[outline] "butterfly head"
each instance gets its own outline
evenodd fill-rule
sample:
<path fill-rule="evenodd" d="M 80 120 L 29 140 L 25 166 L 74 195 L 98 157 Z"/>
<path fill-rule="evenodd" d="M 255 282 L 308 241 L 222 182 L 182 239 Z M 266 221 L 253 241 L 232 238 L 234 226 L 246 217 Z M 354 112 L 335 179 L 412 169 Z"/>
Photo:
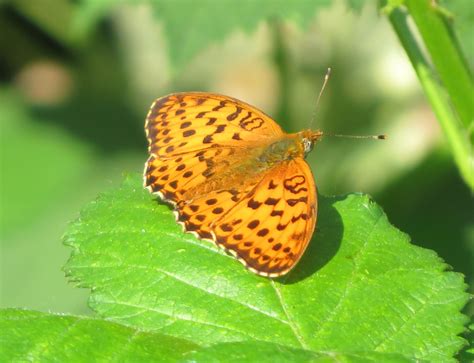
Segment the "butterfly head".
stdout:
<path fill-rule="evenodd" d="M 306 155 L 313 149 L 315 142 L 316 142 L 322 138 L 323 132 L 319 130 L 305 130 L 303 131 L 302 131 L 297 134 L 299 138 L 304 149 L 304 154 Z"/>

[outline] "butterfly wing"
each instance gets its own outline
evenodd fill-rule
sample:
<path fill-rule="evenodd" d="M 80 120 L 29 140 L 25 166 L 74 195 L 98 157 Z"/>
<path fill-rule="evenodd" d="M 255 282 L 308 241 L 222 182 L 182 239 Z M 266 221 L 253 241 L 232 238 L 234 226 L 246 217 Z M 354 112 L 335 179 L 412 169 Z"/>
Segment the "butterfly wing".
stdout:
<path fill-rule="evenodd" d="M 150 147 L 149 152 L 159 157 L 174 155 L 216 146 L 241 146 L 246 143 L 261 142 L 266 138 L 273 138 L 283 134 L 281 128 L 267 115 L 252 106 L 231 97 L 208 93 L 176 93 L 158 99 L 153 103 L 147 116 L 145 128 Z"/>
<path fill-rule="evenodd" d="M 150 156 L 145 166 L 145 185 L 152 193 L 156 193 L 163 199 L 173 204 L 186 199 L 186 192 L 203 185 L 216 175 L 223 171 L 230 164 L 230 160 L 235 160 L 236 156 L 236 148 L 209 148 L 197 151 L 189 152 L 167 157 L 158 157 L 154 155 Z M 212 183 L 208 185 L 211 187 Z"/>
<path fill-rule="evenodd" d="M 235 256 L 248 268 L 255 273 L 270 277 L 276 277 L 288 273 L 296 264 L 303 254 L 311 238 L 315 227 L 317 202 L 316 197 L 316 189 L 310 168 L 303 158 L 296 158 L 273 167 L 259 181 L 253 180 L 244 191 L 236 192 L 225 190 L 213 192 L 188 204 L 177 205 L 178 219 L 188 231 L 192 231 L 201 237 L 214 240 L 217 244 Z"/>
<path fill-rule="evenodd" d="M 284 275 L 294 267 L 303 254 L 312 236 L 316 222 L 316 211 L 317 205 L 315 184 L 310 168 L 303 158 L 297 158 L 288 162 L 281 164 L 270 170 L 252 194 L 246 196 L 225 216 L 216 221 L 212 227 L 218 244 L 229 250 L 234 251 L 235 255 L 250 269 L 257 274 L 273 277 Z M 228 228 L 232 223 L 232 218 L 236 215 L 241 217 L 243 222 L 236 228 Z"/>
<path fill-rule="evenodd" d="M 156 100 L 151 107 L 146 120 L 145 129 L 149 145 L 150 156 L 146 164 L 144 185 L 153 193 L 157 193 L 165 200 L 175 203 L 183 198 L 183 191 L 204 183 L 233 160 L 250 148 L 282 136 L 282 130 L 270 117 L 252 106 L 232 98 L 216 94 L 195 92 L 172 94 Z"/>

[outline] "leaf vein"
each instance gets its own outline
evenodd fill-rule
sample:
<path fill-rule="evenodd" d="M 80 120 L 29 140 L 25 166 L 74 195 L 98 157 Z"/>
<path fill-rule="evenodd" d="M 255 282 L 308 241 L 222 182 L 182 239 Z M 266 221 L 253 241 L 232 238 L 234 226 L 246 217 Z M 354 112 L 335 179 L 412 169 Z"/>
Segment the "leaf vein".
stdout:
<path fill-rule="evenodd" d="M 284 301 L 280 291 L 273 280 L 270 281 L 272 287 L 274 288 L 275 292 L 283 310 L 288 320 L 288 324 L 290 327 L 295 337 L 300 344 L 303 349 L 309 349 L 309 347 L 305 341 L 300 331 L 300 329 L 295 322 L 293 322 L 287 309 L 286 304 Z"/>
<path fill-rule="evenodd" d="M 147 306 L 143 306 L 138 304 L 134 304 L 127 302 L 115 301 L 109 301 L 101 300 L 101 304 L 117 304 L 129 307 L 148 310 L 163 315 L 179 320 L 200 324 L 210 326 L 221 329 L 240 334 L 244 336 L 249 337 L 253 339 L 258 339 L 247 332 L 241 331 L 237 329 L 229 327 L 206 321 L 199 320 L 195 319 L 191 319 L 175 314 L 170 314 L 155 308 Z M 108 319 L 121 319 L 122 315 L 115 317 L 108 317 Z M 161 327 L 156 330 L 160 330 L 164 327 L 172 324 L 168 324 Z M 123 323 L 127 326 L 129 324 Z"/>
<path fill-rule="evenodd" d="M 42 361 L 45 358 L 46 353 L 54 353 L 55 352 L 48 349 L 51 346 L 60 347 L 61 345 L 60 343 L 65 340 L 65 339 L 71 332 L 73 328 L 83 320 L 79 318 L 71 324 L 67 326 L 65 330 L 55 338 L 55 340 L 54 344 L 43 344 L 41 348 L 35 353 L 29 352 L 29 356 L 33 355 L 35 356 L 30 358 L 34 361 Z M 37 345 L 42 344 L 40 341 Z M 43 356 L 43 358 L 40 357 Z"/>
<path fill-rule="evenodd" d="M 186 285 L 220 298 L 232 301 L 238 304 L 251 310 L 261 314 L 267 317 L 275 320 L 286 325 L 290 325 L 288 321 L 282 319 L 266 311 L 262 310 L 257 307 L 229 297 L 220 295 L 215 292 L 204 288 L 196 284 L 192 284 L 191 282 L 184 279 L 183 278 L 164 270 L 156 267 L 146 266 L 145 265 L 127 264 L 127 267 L 139 269 L 157 271 Z M 76 266 L 73 268 L 95 269 L 116 268 L 121 266 L 114 265 L 106 266 L 101 266 L 97 265 L 95 266 Z"/>

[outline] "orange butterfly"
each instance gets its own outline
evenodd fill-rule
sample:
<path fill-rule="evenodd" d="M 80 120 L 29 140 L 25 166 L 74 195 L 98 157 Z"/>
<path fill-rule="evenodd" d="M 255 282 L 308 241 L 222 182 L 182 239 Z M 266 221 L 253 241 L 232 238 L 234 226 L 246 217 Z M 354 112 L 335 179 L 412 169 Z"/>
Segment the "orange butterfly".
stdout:
<path fill-rule="evenodd" d="M 237 99 L 217 94 L 192 92 L 172 94 L 158 99 L 153 103 L 147 116 L 145 127 L 150 156 L 145 165 L 144 184 L 149 191 L 174 206 L 177 220 L 186 230 L 201 238 L 211 240 L 234 256 L 251 271 L 262 276 L 275 277 L 288 273 L 297 263 L 307 247 L 315 228 L 317 213 L 317 195 L 312 173 L 304 158 L 322 135 L 321 131 L 306 130 L 293 134 L 284 133 L 276 122 L 261 111 Z"/>

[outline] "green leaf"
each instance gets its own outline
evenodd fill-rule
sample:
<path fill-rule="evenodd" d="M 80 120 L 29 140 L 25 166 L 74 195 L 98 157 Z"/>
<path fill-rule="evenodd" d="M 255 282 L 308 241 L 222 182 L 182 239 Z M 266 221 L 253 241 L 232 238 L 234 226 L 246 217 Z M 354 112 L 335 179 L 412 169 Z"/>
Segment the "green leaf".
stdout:
<path fill-rule="evenodd" d="M 201 50 L 210 44 L 225 39 L 232 31 L 241 30 L 248 32 L 253 31 L 261 21 L 278 18 L 292 21 L 304 27 L 315 17 L 316 10 L 330 4 L 328 0 L 315 1 L 305 0 L 296 0 L 289 2 L 285 0 L 241 0 L 237 2 L 233 0 L 202 0 L 198 2 L 191 0 L 155 0 L 154 5 L 158 18 L 163 21 L 168 41 L 169 49 L 172 60 L 176 67 L 180 67 L 192 58 Z"/>
<path fill-rule="evenodd" d="M 223 40 L 233 32 L 238 30 L 250 32 L 255 30 L 259 22 L 275 18 L 279 18 L 295 22 L 303 28 L 316 16 L 316 10 L 329 5 L 332 1 L 326 0 L 315 1 L 307 0 L 296 0 L 289 2 L 285 0 L 262 0 L 258 1 L 250 0 L 202 0 L 198 2 L 191 0 L 156 0 L 145 3 L 151 3 L 157 19 L 164 23 L 164 33 L 167 38 L 168 48 L 173 66 L 177 69 L 182 67 L 201 51 L 212 44 Z M 97 1 L 93 0 L 83 0 L 76 14 L 75 24 L 78 32 L 82 34 L 86 32 L 117 3 L 110 0 Z M 123 2 L 132 4 L 137 2 L 128 0 Z"/>
<path fill-rule="evenodd" d="M 411 16 L 416 24 L 431 57 L 434 67 L 442 82 L 458 115 L 459 119 L 466 128 L 470 127 L 473 123 L 474 113 L 474 106 L 470 95 L 474 94 L 474 87 L 473 80 L 465 61 L 464 56 L 459 46 L 458 41 L 454 34 L 452 27 L 446 18 L 446 11 L 434 3 L 407 0 L 406 4 Z"/>
<path fill-rule="evenodd" d="M 183 233 L 176 223 L 169 207 L 156 201 L 142 186 L 141 177 L 128 177 L 120 189 L 102 195 L 83 210 L 79 219 L 70 226 L 65 236 L 65 243 L 74 249 L 65 269 L 67 275 L 80 286 L 93 288 L 89 305 L 102 316 L 127 325 L 186 339 L 201 345 L 241 341 L 260 341 L 313 351 L 396 353 L 419 359 L 448 361 L 464 345 L 464 340 L 458 336 L 467 320 L 460 312 L 468 298 L 462 274 L 446 271 L 447 267 L 434 252 L 411 245 L 408 236 L 391 226 L 382 210 L 367 195 L 353 194 L 341 197 L 320 197 L 317 231 L 305 255 L 293 272 L 285 278 L 273 281 L 248 272 L 236 261 L 219 250 L 212 244 Z"/>
<path fill-rule="evenodd" d="M 205 347 L 189 353 L 184 356 L 183 362 L 194 362 L 198 363 L 221 362 L 233 363 L 246 362 L 267 362 L 271 363 L 276 362 L 336 362 L 340 363 L 347 362 L 379 362 L 392 363 L 415 362 L 415 360 L 409 359 L 401 355 L 395 354 L 368 352 L 348 354 L 329 352 L 313 352 L 305 350 L 286 347 L 272 343 L 252 342 L 239 342 L 235 343 L 223 343 L 212 346 L 208 348 Z"/>
<path fill-rule="evenodd" d="M 191 362 L 273 362 L 277 361 L 306 362 L 410 362 L 415 361 L 399 355 L 373 352 L 345 354 L 329 352 L 316 352 L 286 347 L 272 343 L 252 342 L 223 343 L 205 347 L 201 347 L 191 342 L 157 333 L 145 332 L 108 321 L 87 317 L 52 314 L 20 309 L 2 309 L 0 313 L 0 358 L 1 362 L 14 361 L 55 361 L 59 362 L 70 361 L 121 361 L 146 362 L 150 361 Z"/>
<path fill-rule="evenodd" d="M 80 317 L 64 315 L 57 315 L 18 309 L 6 309 L 0 311 L 0 361 L 5 362 L 33 361 L 62 362 L 120 361 L 124 362 L 175 361 L 185 353 L 198 348 L 196 344 L 181 339 L 165 336 L 161 334 L 145 332 L 120 325 L 112 322 L 86 317 Z"/>

